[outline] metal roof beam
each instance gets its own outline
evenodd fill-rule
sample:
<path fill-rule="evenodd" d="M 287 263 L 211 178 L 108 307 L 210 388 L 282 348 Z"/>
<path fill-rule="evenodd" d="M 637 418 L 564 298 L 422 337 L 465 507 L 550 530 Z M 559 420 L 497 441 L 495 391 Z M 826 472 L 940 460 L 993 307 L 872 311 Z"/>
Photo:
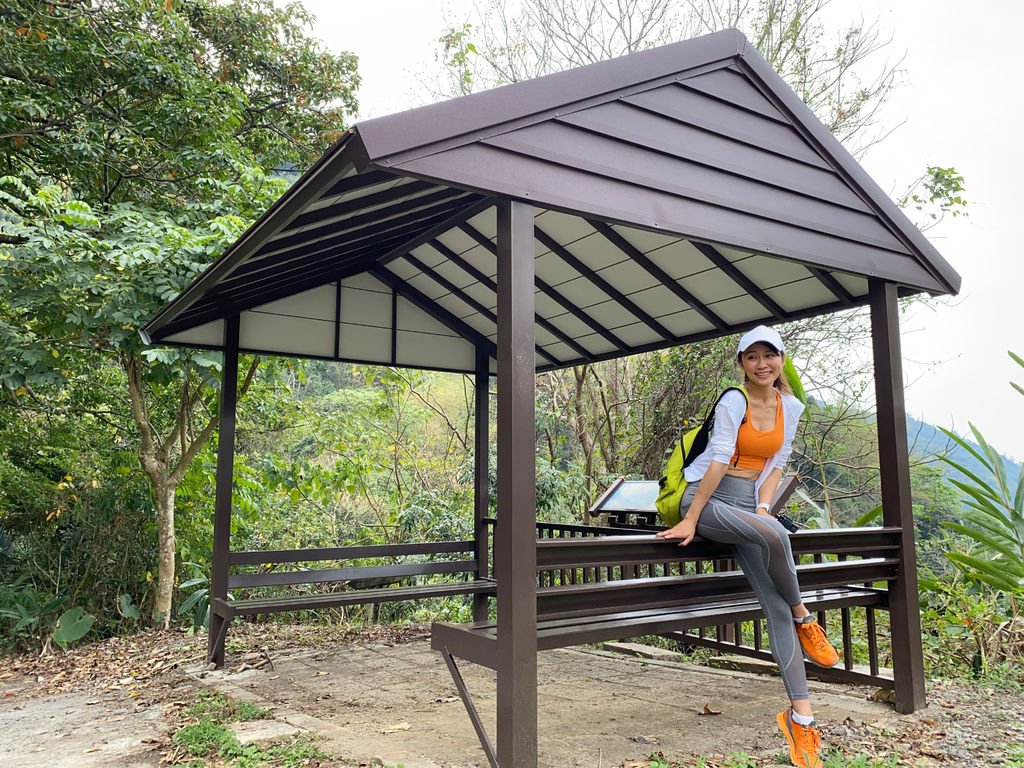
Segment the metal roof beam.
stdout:
<path fill-rule="evenodd" d="M 479 332 L 446 310 L 440 307 L 418 290 L 402 281 L 395 275 L 380 267 L 373 266 L 366 271 L 392 289 L 392 291 L 406 299 L 443 324 L 451 330 L 477 347 L 485 349 L 489 356 L 496 359 L 497 351 L 496 344 Z"/>
<path fill-rule="evenodd" d="M 810 273 L 842 302 L 845 306 L 852 307 L 854 304 L 854 298 L 838 280 L 829 272 L 817 267 L 813 267 L 808 265 L 807 268 Z"/>
<path fill-rule="evenodd" d="M 428 244 L 442 254 L 450 261 L 497 295 L 497 284 L 489 277 L 435 238 Z M 584 357 L 589 356 L 590 352 L 538 313 L 534 316 L 537 324 Z"/>
<path fill-rule="evenodd" d="M 426 191 L 437 186 L 428 182 L 417 180 L 400 184 L 406 177 L 395 177 L 392 185 L 377 192 L 370 193 L 353 199 L 335 203 L 318 208 L 296 217 L 280 233 L 285 233 L 306 226 L 343 217 L 348 214 L 370 207 L 381 205 Z"/>
<path fill-rule="evenodd" d="M 453 203 L 421 211 L 400 220 L 402 226 L 394 228 L 364 227 L 356 233 L 360 236 L 334 246 L 303 255 L 286 262 L 266 265 L 257 272 L 253 272 L 222 282 L 208 294 L 210 298 L 231 292 L 241 302 L 252 292 L 261 290 L 265 287 L 289 284 L 293 279 L 305 282 L 312 276 L 324 276 L 324 282 L 336 279 L 339 273 L 368 255 L 379 254 L 382 248 L 387 256 L 397 250 L 404 252 L 406 244 L 413 241 L 424 226 L 448 220 L 451 210 L 463 211 Z"/>
<path fill-rule="evenodd" d="M 403 199 L 384 209 L 375 210 L 349 217 L 343 221 L 268 241 L 264 248 L 255 254 L 249 264 L 251 271 L 255 271 L 275 256 L 304 246 L 319 249 L 342 245 L 350 238 L 351 234 L 373 229 L 372 224 L 379 223 L 385 227 L 408 214 L 419 215 L 430 206 L 469 196 L 465 191 L 448 187 L 442 187 L 437 191 L 429 194 Z M 235 274 L 244 274 L 246 270 L 238 269 Z"/>
<path fill-rule="evenodd" d="M 596 286 L 661 337 L 668 340 L 675 337 L 671 332 L 608 282 L 552 237 L 535 225 L 535 232 L 537 239 Z"/>
<path fill-rule="evenodd" d="M 397 181 L 404 177 L 376 169 L 371 169 L 364 172 L 342 178 L 317 199 L 322 200 L 341 195 L 348 192 L 369 187 L 392 180 Z"/>
<path fill-rule="evenodd" d="M 728 331 L 729 327 L 726 323 L 657 265 L 645 254 L 629 242 L 611 226 L 605 222 L 597 220 L 587 219 L 588 223 L 611 243 L 655 278 L 665 287 L 689 305 L 715 328 L 724 331 Z"/>
<path fill-rule="evenodd" d="M 587 326 L 619 350 L 624 351 L 628 350 L 628 345 L 597 321 L 585 313 L 574 303 L 567 299 L 553 287 L 539 277 L 535 277 L 535 284 L 538 289 Z M 496 256 L 497 250 L 496 245 L 466 222 L 459 228 Z"/>
<path fill-rule="evenodd" d="M 705 331 L 687 334 L 677 337 L 670 343 L 656 342 L 635 346 L 630 350 L 630 354 L 638 354 L 663 349 L 669 346 L 680 344 L 688 344 L 709 339 L 720 338 L 723 334 L 717 328 Z M 837 312 L 848 308 L 840 302 L 835 301 L 791 313 L 787 318 L 788 322 Z M 577 360 L 565 361 L 561 367 L 568 367 L 585 363 L 599 362 L 621 357 L 621 353 L 610 352 L 597 354 L 586 360 Z M 771 318 L 765 317 L 744 323 L 742 327 L 749 327 L 752 323 L 763 322 L 773 322 Z M 867 304 L 867 298 L 855 300 L 857 306 Z M 537 369 L 540 372 L 553 370 L 553 368 L 545 367 Z M 738 332 L 739 327 L 733 325 L 732 332 Z"/>
<path fill-rule="evenodd" d="M 497 326 L 497 315 L 446 278 L 434 271 L 418 258 L 411 254 L 406 254 L 403 258 L 429 278 L 447 290 L 453 295 L 468 305 L 481 315 Z M 552 364 L 558 365 L 561 361 L 553 357 L 538 345 L 535 349 L 536 353 L 545 358 Z"/>
<path fill-rule="evenodd" d="M 229 297 L 219 293 L 210 293 L 184 313 L 160 335 L 165 336 L 175 333 L 185 325 L 194 326 L 218 318 L 220 312 L 226 308 L 242 311 L 275 301 L 291 295 L 342 279 L 362 270 L 367 262 L 376 263 L 399 250 L 403 252 L 410 242 L 408 238 L 409 232 L 420 232 L 419 226 L 404 228 L 390 238 L 383 241 L 368 237 L 366 244 L 359 250 L 349 253 L 346 258 L 320 259 L 311 266 L 306 266 L 298 270 L 290 270 L 291 280 L 284 280 L 282 276 L 271 274 L 238 289 Z M 385 257 L 373 256 L 381 250 L 385 251 Z M 448 221 L 443 217 L 440 222 Z"/>
<path fill-rule="evenodd" d="M 785 311 L 755 283 L 715 248 L 709 244 L 695 241 L 690 241 L 696 248 L 771 314 L 776 321 L 787 320 Z"/>

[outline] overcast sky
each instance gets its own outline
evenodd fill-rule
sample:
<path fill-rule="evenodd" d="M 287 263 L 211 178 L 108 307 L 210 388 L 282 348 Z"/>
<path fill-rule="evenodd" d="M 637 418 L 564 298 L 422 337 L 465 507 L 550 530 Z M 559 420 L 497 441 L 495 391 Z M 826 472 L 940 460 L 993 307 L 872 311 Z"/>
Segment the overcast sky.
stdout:
<path fill-rule="evenodd" d="M 1020 135 L 1018 36 L 1024 27 L 1024 3 L 1017 0 L 985 0 L 973 3 L 949 0 L 834 0 L 829 12 L 839 21 L 875 17 L 892 38 L 891 55 L 906 53 L 904 82 L 883 114 L 886 125 L 901 126 L 861 162 L 883 189 L 897 195 L 929 165 L 955 168 L 966 178 L 969 218 L 945 221 L 927 234 L 964 280 L 961 295 L 935 308 L 904 317 L 902 331 L 908 411 L 917 417 L 964 433 L 972 421 L 998 450 L 1019 460 L 1024 459 L 1024 399 L 1008 386 L 1011 378 L 1024 386 L 1024 372 L 1006 355 L 1009 349 L 1024 357 L 1024 264 L 1013 237 L 1013 222 L 1024 218 L 1018 206 L 1024 157 Z M 375 3 L 304 0 L 304 5 L 319 18 L 314 32 L 333 50 L 350 50 L 360 57 L 362 120 L 423 104 L 422 73 L 432 65 L 446 18 L 465 17 L 472 0 L 379 0 Z"/>

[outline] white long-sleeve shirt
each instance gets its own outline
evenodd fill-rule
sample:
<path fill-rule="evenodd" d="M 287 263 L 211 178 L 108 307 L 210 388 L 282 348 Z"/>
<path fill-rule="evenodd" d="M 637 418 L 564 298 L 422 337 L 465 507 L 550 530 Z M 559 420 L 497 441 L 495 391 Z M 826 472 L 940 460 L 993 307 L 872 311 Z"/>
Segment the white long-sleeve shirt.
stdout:
<path fill-rule="evenodd" d="M 746 414 L 747 400 L 741 392 L 730 390 L 720 400 L 715 409 L 715 424 L 709 436 L 708 447 L 685 468 L 684 476 L 688 483 L 693 483 L 701 480 L 713 461 L 728 465 L 736 449 L 738 430 Z M 783 469 L 791 454 L 793 441 L 799 419 L 805 407 L 795 396 L 780 393 L 783 405 L 783 418 L 784 434 L 783 445 L 779 452 L 769 459 L 755 482 L 754 503 L 758 502 L 760 487 L 775 468 Z"/>

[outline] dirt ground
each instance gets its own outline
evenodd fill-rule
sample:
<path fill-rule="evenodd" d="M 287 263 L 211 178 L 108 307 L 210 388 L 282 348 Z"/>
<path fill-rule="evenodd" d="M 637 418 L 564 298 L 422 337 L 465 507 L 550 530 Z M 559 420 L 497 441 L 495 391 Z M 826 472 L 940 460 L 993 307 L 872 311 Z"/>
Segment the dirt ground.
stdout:
<path fill-rule="evenodd" d="M 339 757 L 338 765 L 403 764 L 408 768 L 486 767 L 486 759 L 442 659 L 429 648 L 429 632 L 423 627 L 350 633 L 278 625 L 271 629 L 233 631 L 227 669 L 208 673 L 202 660 L 203 639 L 156 633 L 119 638 L 46 659 L 0 659 L 0 765 L 33 768 L 157 767 L 177 760 L 169 740 L 183 710 L 201 687 L 213 688 L 272 710 L 271 726 L 313 734 L 322 749 Z M 643 765 L 650 755 L 658 752 L 689 765 L 701 755 L 712 761 L 737 751 L 751 755 L 760 767 L 787 763 L 772 717 L 785 704 L 779 678 L 665 661 L 640 659 L 587 647 L 542 653 L 539 662 L 539 764 L 543 766 L 602 768 Z M 882 759 L 897 753 L 908 767 L 1003 765 L 1015 745 L 1024 745 L 1024 695 L 933 681 L 929 688 L 929 707 L 910 716 L 897 715 L 890 705 L 871 700 L 871 689 L 812 682 L 812 694 L 825 745 L 848 756 L 865 755 Z M 463 674 L 493 738 L 495 723 L 494 674 L 466 663 Z"/>

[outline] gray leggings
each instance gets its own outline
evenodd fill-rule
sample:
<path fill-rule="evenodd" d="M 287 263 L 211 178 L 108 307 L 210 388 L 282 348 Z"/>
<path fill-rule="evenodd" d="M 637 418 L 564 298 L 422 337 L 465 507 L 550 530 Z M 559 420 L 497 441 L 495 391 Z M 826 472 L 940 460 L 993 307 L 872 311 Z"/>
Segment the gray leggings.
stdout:
<path fill-rule="evenodd" d="M 772 651 L 791 701 L 809 698 L 802 651 L 796 636 L 791 607 L 802 602 L 787 530 L 774 518 L 755 513 L 754 481 L 725 475 L 703 509 L 695 532 L 701 536 L 712 541 L 732 544 L 736 560 L 750 583 L 765 616 Z M 681 500 L 681 515 L 685 513 L 700 483 L 689 484 Z"/>

